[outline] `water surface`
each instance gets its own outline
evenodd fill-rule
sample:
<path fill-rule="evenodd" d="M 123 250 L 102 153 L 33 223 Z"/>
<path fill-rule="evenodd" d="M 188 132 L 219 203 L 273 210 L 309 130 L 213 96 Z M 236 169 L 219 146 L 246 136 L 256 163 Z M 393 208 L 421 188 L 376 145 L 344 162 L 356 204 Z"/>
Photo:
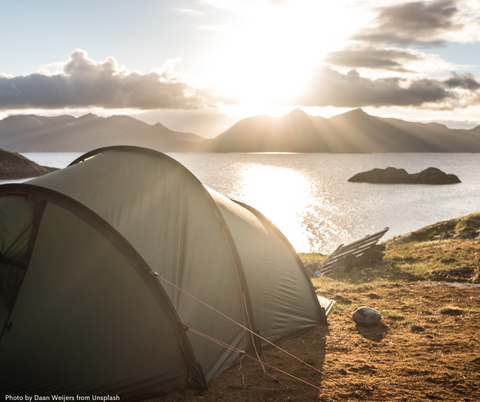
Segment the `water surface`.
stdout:
<path fill-rule="evenodd" d="M 188 167 L 204 184 L 229 197 L 250 205 L 266 215 L 286 236 L 298 252 L 318 252 L 329 253 L 341 243 L 352 241 L 387 227 L 391 228 L 383 240 L 436 222 L 480 211 L 480 154 L 258 154 L 170 153 L 169 155 Z M 405 169 L 410 173 L 416 173 L 428 167 L 436 167 L 446 172 L 458 175 L 462 184 L 437 186 L 427 185 L 385 185 L 347 182 L 348 178 L 362 171 L 390 166 Z M 56 167 L 65 167 L 82 153 L 24 153 L 25 156 L 41 164 Z"/>

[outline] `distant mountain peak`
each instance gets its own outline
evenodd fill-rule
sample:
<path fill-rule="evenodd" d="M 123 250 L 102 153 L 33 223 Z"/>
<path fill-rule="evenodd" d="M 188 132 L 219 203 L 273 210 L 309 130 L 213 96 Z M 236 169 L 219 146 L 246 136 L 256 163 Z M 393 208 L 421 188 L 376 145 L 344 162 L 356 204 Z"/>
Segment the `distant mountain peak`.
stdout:
<path fill-rule="evenodd" d="M 92 113 L 87 113 L 89 114 L 86 114 L 77 118 L 79 120 L 95 120 L 100 118 L 99 116 Z"/>
<path fill-rule="evenodd" d="M 361 115 L 365 115 L 369 116 L 363 109 L 359 108 L 355 109 L 354 109 L 344 114 Z"/>
<path fill-rule="evenodd" d="M 372 116 L 366 113 L 363 109 L 359 108 L 357 108 L 341 114 L 331 117 L 330 119 L 337 120 L 347 118 L 358 118 L 362 119 L 367 118 L 375 118 L 375 116 Z"/>
<path fill-rule="evenodd" d="M 290 113 L 290 115 L 295 116 L 304 116 L 308 114 L 302 110 L 303 109 L 297 108 L 293 110 Z"/>

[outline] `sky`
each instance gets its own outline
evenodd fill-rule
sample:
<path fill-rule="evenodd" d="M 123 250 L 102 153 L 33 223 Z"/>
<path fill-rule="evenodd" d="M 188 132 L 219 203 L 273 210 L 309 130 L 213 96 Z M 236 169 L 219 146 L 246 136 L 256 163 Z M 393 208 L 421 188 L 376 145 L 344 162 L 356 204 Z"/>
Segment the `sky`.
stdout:
<path fill-rule="evenodd" d="M 105 116 L 122 114 L 132 116 L 151 124 L 158 122 L 173 130 L 194 133 L 208 138 L 217 136 L 242 118 L 262 114 L 278 116 L 299 108 L 312 115 L 328 117 L 359 108 L 372 115 L 422 122 L 439 122 L 453 128 L 470 128 L 480 125 L 480 0 L 399 1 L 395 0 L 147 0 L 87 0 L 74 2 L 62 0 L 0 0 L 1 15 L 0 36 L 0 119 L 14 114 L 69 115 L 79 116 L 89 113 Z"/>

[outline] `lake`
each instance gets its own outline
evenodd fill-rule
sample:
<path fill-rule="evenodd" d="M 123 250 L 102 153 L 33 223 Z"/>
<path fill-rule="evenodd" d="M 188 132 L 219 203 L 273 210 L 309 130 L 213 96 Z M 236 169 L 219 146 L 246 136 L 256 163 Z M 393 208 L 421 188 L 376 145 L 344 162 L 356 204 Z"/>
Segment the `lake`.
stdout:
<path fill-rule="evenodd" d="M 169 153 L 169 155 L 186 166 L 206 185 L 230 198 L 241 201 L 259 210 L 282 231 L 298 252 L 315 252 L 330 253 L 340 244 L 358 239 L 389 226 L 389 230 L 382 240 L 411 231 L 436 222 L 480 211 L 480 154 L 264 154 Z M 390 167 L 405 168 L 410 173 L 416 173 L 428 167 L 436 167 L 447 173 L 456 174 L 463 183 L 452 185 L 385 185 L 347 182 L 348 178 L 361 171 Z M 26 157 L 40 164 L 63 168 L 82 153 L 23 153 Z"/>

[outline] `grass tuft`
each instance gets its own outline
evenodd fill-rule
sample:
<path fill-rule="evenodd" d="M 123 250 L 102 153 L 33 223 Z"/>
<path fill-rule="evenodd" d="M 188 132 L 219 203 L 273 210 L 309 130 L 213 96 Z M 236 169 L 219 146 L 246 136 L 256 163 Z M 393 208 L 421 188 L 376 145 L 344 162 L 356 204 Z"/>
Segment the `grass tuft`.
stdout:
<path fill-rule="evenodd" d="M 403 323 L 403 325 L 410 327 L 410 330 L 413 332 L 421 332 L 425 331 L 425 327 L 421 324 L 414 318 L 407 318 Z"/>
<path fill-rule="evenodd" d="M 395 320 L 404 320 L 405 318 L 405 316 L 393 310 L 382 310 L 381 313 L 383 317 L 384 315 L 387 319 L 388 318 Z"/>

